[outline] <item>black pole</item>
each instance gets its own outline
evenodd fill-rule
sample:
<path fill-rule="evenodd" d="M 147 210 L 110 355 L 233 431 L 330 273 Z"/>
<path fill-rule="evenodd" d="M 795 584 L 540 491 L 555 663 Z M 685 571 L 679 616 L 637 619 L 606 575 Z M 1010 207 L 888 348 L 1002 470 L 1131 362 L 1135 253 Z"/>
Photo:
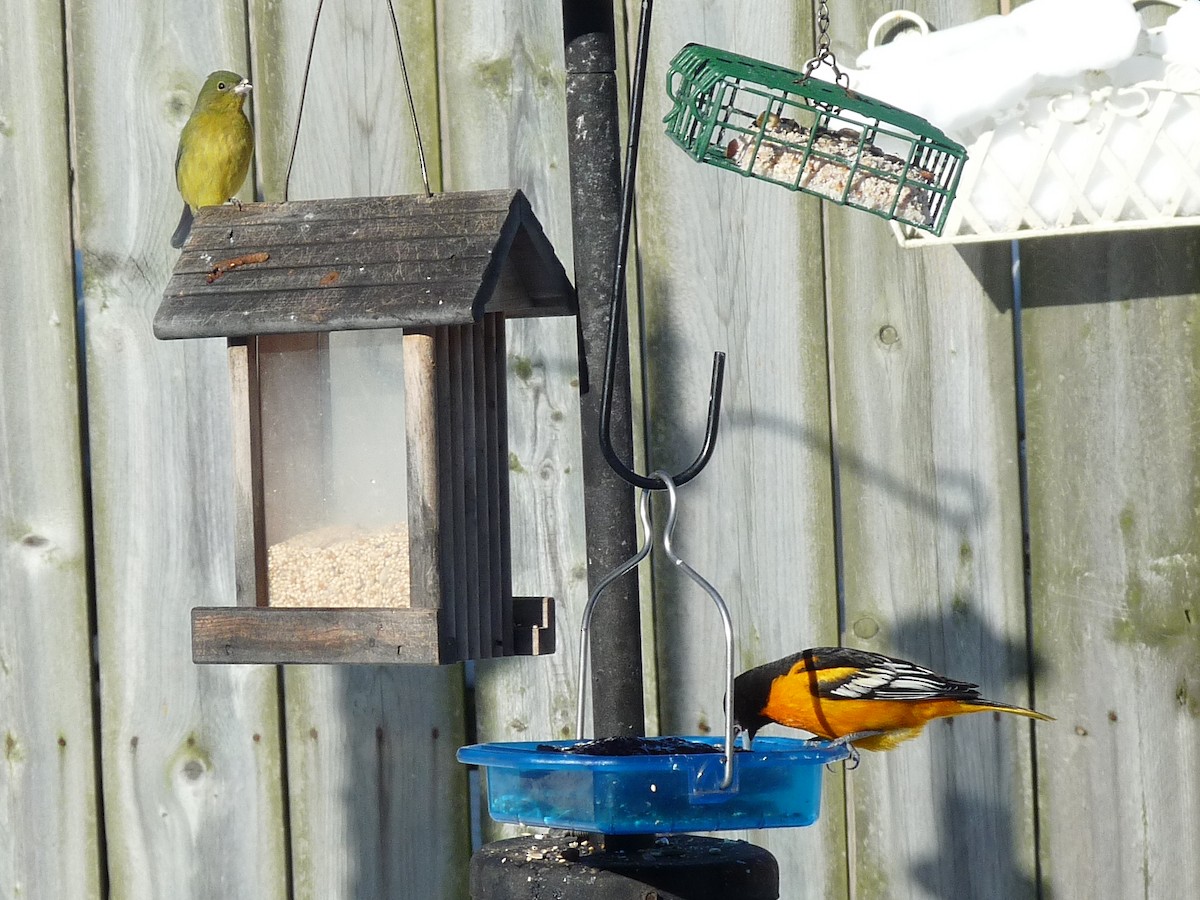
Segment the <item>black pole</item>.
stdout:
<path fill-rule="evenodd" d="M 558 900 L 757 900 L 779 900 L 779 864 L 767 850 L 745 842 L 697 835 L 670 835 L 646 847 L 623 850 L 600 849 L 568 835 L 519 837 L 488 844 L 475 854 L 470 865 L 470 893 L 477 900 L 527 900 L 552 897 Z"/>
<path fill-rule="evenodd" d="M 575 279 L 580 309 L 581 341 L 588 373 L 594 377 L 604 371 L 612 275 L 615 268 L 621 210 L 620 146 L 613 9 L 611 0 L 563 0 L 566 77 L 566 97 Z M 633 572 L 608 587 L 596 608 L 591 631 L 591 693 L 595 737 L 641 736 L 645 733 L 638 584 Z M 581 395 L 584 491 L 589 589 L 636 551 L 634 490 L 609 467 L 599 445 L 601 392 L 593 389 Z M 617 340 L 620 350 L 611 408 L 611 441 L 626 459 L 633 459 L 627 327 L 622 323 Z"/>

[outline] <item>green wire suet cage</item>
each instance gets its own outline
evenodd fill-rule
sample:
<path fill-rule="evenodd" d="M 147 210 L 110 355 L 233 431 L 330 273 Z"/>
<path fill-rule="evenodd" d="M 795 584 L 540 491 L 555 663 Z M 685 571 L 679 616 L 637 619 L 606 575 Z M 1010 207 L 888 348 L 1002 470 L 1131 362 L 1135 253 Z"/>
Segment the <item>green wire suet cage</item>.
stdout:
<path fill-rule="evenodd" d="M 669 136 L 696 160 L 894 220 L 940 235 L 956 191 L 967 151 L 923 118 L 830 82 L 755 59 L 696 44 L 688 44 L 671 61 L 665 85 L 674 105 L 664 120 Z"/>

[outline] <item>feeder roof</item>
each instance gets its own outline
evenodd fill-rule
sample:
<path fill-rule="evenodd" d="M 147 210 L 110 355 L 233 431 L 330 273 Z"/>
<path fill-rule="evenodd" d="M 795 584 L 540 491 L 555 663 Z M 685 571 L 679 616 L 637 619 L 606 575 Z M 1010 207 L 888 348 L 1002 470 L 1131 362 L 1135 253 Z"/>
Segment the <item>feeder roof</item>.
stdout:
<path fill-rule="evenodd" d="M 578 314 L 577 297 L 564 269 L 522 191 L 492 191 L 261 203 L 201 208 L 154 319 L 154 333 L 161 339 L 212 337 L 383 328 L 411 328 L 476 322 L 491 311 L 514 317 Z"/>

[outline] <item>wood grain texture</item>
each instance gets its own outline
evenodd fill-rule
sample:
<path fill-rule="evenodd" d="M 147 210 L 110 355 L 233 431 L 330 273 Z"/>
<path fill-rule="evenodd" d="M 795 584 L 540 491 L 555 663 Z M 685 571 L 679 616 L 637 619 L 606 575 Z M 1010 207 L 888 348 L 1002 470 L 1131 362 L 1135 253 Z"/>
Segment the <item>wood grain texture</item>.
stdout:
<path fill-rule="evenodd" d="M 160 5 L 132 0 L 115 7 L 68 3 L 77 200 L 85 311 L 103 753 L 102 760 L 108 873 L 114 897 L 280 897 L 287 884 L 276 676 L 271 668 L 197 668 L 191 663 L 187 621 L 191 606 L 231 601 L 233 595 L 231 457 L 226 349 L 218 341 L 167 345 L 153 339 L 149 325 L 175 256 L 167 240 L 180 207 L 171 172 L 179 133 L 212 60 L 246 71 L 242 4 L 210 4 L 185 16 L 172 16 Z"/>
<path fill-rule="evenodd" d="M 576 680 L 575 637 L 587 591 L 580 466 L 576 331 L 571 319 L 507 322 L 509 466 L 513 590 L 519 594 L 555 596 L 560 636 L 554 656 L 481 662 L 476 668 L 477 736 L 479 741 L 538 740 L 573 736 Z M 572 272 L 569 191 L 567 165 L 561 5 L 537 0 L 499 0 L 485 4 L 463 0 L 440 0 L 438 7 L 444 165 L 447 189 L 474 190 L 514 187 L 524 191 L 566 271 Z M 484 814 L 485 838 L 515 833 L 518 829 L 496 826 Z"/>
<path fill-rule="evenodd" d="M 703 432 L 712 350 L 729 352 L 720 438 L 708 469 L 680 491 L 680 518 L 675 544 L 685 559 L 721 591 L 733 612 L 739 671 L 816 643 L 837 641 L 837 618 L 827 370 L 821 253 L 820 206 L 812 199 L 694 162 L 667 138 L 659 124 L 670 103 L 656 76 L 687 41 L 700 41 L 764 59 L 801 62 L 811 51 L 809 11 L 801 5 L 774 6 L 752 16 L 736 6 L 690 2 L 656 17 L 644 118 L 638 204 L 639 261 L 646 307 L 649 465 L 678 471 L 695 457 Z M 719 617 L 703 593 L 668 565 L 654 570 L 661 732 L 688 735 L 724 729 L 722 645 Z M 782 897 L 823 898 L 846 895 L 845 833 L 839 774 L 826 776 L 821 820 L 806 831 L 733 833 L 770 849 L 779 860 Z M 638 3 L 626 3 L 631 29 L 638 22 Z"/>
<path fill-rule="evenodd" d="M 443 525 L 440 509 L 438 417 L 439 403 L 437 380 L 435 343 L 438 329 L 427 332 L 406 333 L 403 340 L 405 408 L 405 430 L 410 580 L 410 604 L 415 608 L 439 608 L 442 594 L 442 576 L 438 561 L 438 550 Z M 453 640 L 456 632 L 453 604 L 442 609 L 441 628 L 444 639 Z"/>
<path fill-rule="evenodd" d="M 1189 897 L 1200 893 L 1200 784 L 1196 766 L 1200 735 L 1200 625 L 1196 597 L 1200 587 L 1200 530 L 1196 522 L 1200 476 L 1200 346 L 1195 327 L 1200 285 L 1200 231 L 1178 230 L 1026 242 L 1022 246 L 1034 631 L 1039 661 L 1037 703 L 1060 718 L 1058 727 L 1037 729 L 1042 847 L 1047 896 Z"/>
<path fill-rule="evenodd" d="M 827 208 L 830 331 L 841 511 L 845 601 L 843 641 L 849 645 L 905 657 L 981 686 L 988 697 L 1025 705 L 1027 671 L 1009 245 L 911 252 L 899 249 L 883 221 L 831 204 Z M 858 898 L 1035 896 L 1036 880 L 1029 724 L 1007 717 L 982 715 L 934 725 L 922 739 L 883 755 L 870 754 L 850 777 L 853 890 Z M 839 10 L 834 50 L 849 61 L 863 49 L 870 25 L 893 4 L 870 2 Z M 916 11 L 937 27 L 947 27 L 998 11 L 993 2 L 938 2 L 917 3 Z"/>
<path fill-rule="evenodd" d="M 434 609 L 361 609 L 225 607 L 206 607 L 192 609 L 193 658 L 196 663 L 403 664 L 439 664 L 442 660 L 439 653 L 438 614 Z"/>
<path fill-rule="evenodd" d="M 567 315 L 576 308 L 572 287 L 527 200 L 519 191 L 482 191 L 441 195 L 312 201 L 205 208 L 197 217 L 155 317 L 155 334 L 162 338 L 189 338 L 334 330 L 415 327 L 476 322 L 488 311 L 504 311 L 513 316 Z"/>
<path fill-rule="evenodd" d="M 466 778 L 453 754 L 464 741 L 462 667 L 403 667 L 285 668 L 289 774 L 289 804 L 296 898 L 408 895 L 453 900 L 466 895 L 466 861 L 469 855 Z M 409 194 L 422 190 L 414 145 L 386 3 L 324 5 L 289 198 L 365 197 Z M 282 186 L 294 128 L 314 7 L 255 0 L 249 4 L 262 183 L 268 200 L 283 199 Z M 440 184 L 440 167 L 433 6 L 425 0 L 395 3 L 435 188 Z"/>
<path fill-rule="evenodd" d="M 66 90 L 63 73 L 64 37 L 59 3 L 0 2 L 4 24 L 0 50 L 0 180 L 0 255 L 5 297 L 0 332 L 0 743 L 0 896 L 99 898 L 102 894 L 96 748 L 84 508 L 71 233 Z"/>
<path fill-rule="evenodd" d="M 461 665 L 439 667 L 417 666 L 286 667 L 288 759 L 295 897 L 302 898 L 466 898 L 470 848 L 466 769 L 455 760 L 455 753 L 465 740 Z"/>
<path fill-rule="evenodd" d="M 259 371 L 257 341 L 252 340 L 231 340 L 228 344 L 231 422 L 231 447 L 233 452 L 234 552 L 236 599 L 238 606 L 268 606 L 268 569 L 261 445 L 262 436 L 260 375 Z"/>

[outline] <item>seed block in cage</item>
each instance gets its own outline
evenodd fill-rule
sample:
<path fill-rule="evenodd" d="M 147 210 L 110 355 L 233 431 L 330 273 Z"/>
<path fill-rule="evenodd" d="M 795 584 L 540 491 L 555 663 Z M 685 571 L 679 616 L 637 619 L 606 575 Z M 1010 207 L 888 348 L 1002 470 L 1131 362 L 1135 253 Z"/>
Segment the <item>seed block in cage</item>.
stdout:
<path fill-rule="evenodd" d="M 836 84 L 758 60 L 691 43 L 671 61 L 666 86 L 674 105 L 664 120 L 669 137 L 695 159 L 751 177 L 807 193 L 937 234 L 943 229 L 966 156 L 964 148 L 922 118 Z"/>

